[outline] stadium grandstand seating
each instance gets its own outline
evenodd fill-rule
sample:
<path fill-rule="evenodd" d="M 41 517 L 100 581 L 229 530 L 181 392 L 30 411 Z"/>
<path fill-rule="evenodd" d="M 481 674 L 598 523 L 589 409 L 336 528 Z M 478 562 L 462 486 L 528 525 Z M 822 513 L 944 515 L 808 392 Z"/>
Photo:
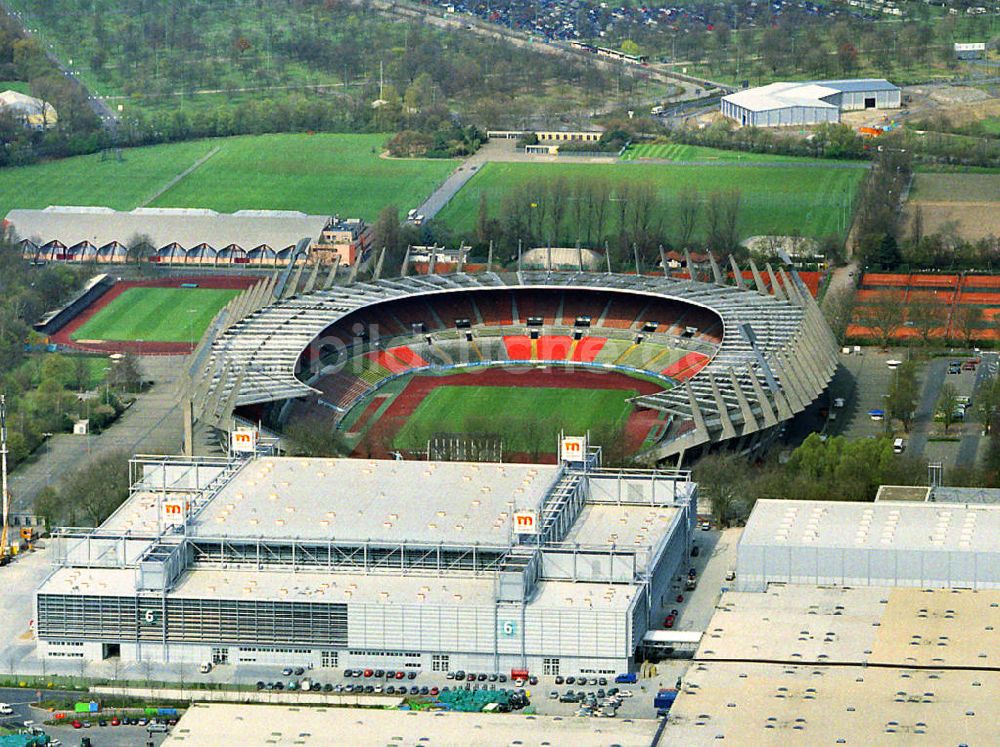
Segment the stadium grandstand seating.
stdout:
<path fill-rule="evenodd" d="M 545 294 L 532 293 L 531 289 L 480 290 L 475 297 L 460 291 L 431 296 L 411 296 L 366 307 L 346 316 L 326 330 L 325 336 L 353 346 L 346 353 L 338 345 L 325 345 L 319 365 L 344 365 L 339 373 L 322 378 L 323 401 L 343 409 L 390 378 L 416 369 L 460 366 L 468 364 L 546 361 L 623 367 L 677 380 L 689 379 L 709 361 L 713 346 L 722 338 L 719 319 L 709 310 L 663 298 L 636 296 L 609 299 L 607 295 L 571 289 Z M 359 343 L 359 331 L 375 325 L 370 343 Z M 371 349 L 377 338 L 385 342 L 392 338 L 392 345 L 383 349 Z M 590 317 L 590 327 L 575 327 L 577 317 Z M 469 330 L 455 328 L 455 319 L 469 319 Z M 542 317 L 543 326 L 527 326 L 528 317 Z M 656 330 L 643 329 L 644 323 L 656 321 Z M 425 331 L 415 333 L 413 324 L 426 324 Z M 693 336 L 687 332 L 693 327 L 699 331 Z"/>
<path fill-rule="evenodd" d="M 690 378 L 694 375 L 709 362 L 709 357 L 703 354 L 696 352 L 689 352 L 677 361 L 661 371 L 664 375 L 681 380 L 685 380 Z"/>
<path fill-rule="evenodd" d="M 615 298 L 610 303 L 603 317 L 600 321 L 600 326 L 621 329 L 631 328 L 646 305 L 645 301 L 641 298 Z"/>
<path fill-rule="evenodd" d="M 474 302 L 471 298 L 463 294 L 446 294 L 433 302 L 438 315 L 447 327 L 454 326 L 458 319 L 468 319 L 473 324 L 478 324 L 479 315 Z"/>
<path fill-rule="evenodd" d="M 513 323 L 512 302 L 512 293 L 505 291 L 491 291 L 481 294 L 477 300 L 477 304 L 482 316 L 484 325 L 509 325 Z"/>
<path fill-rule="evenodd" d="M 358 375 L 361 379 L 374 387 L 379 385 L 382 381 L 392 376 L 394 372 L 385 368 L 370 358 L 373 354 L 369 353 L 361 360 Z"/>
<path fill-rule="evenodd" d="M 520 321 L 523 325 L 530 318 L 542 318 L 546 326 L 554 324 L 556 314 L 560 306 L 561 294 L 553 294 L 540 297 L 533 296 L 529 293 L 521 293 L 517 299 Z"/>
<path fill-rule="evenodd" d="M 586 336 L 577 342 L 570 356 L 570 360 L 576 362 L 592 363 L 607 341 L 607 338 Z"/>
<path fill-rule="evenodd" d="M 533 358 L 533 348 L 532 341 L 527 335 L 510 335 L 504 336 L 503 341 L 506 349 L 507 355 L 510 360 L 529 360 Z"/>
<path fill-rule="evenodd" d="M 592 294 L 568 292 L 563 294 L 561 321 L 563 326 L 573 326 L 577 318 L 587 316 L 591 317 L 591 325 L 596 327 L 607 302 L 602 299 L 597 299 L 596 304 Z"/>
<path fill-rule="evenodd" d="M 349 404 L 359 397 L 370 391 L 374 388 L 361 379 L 347 372 L 339 371 L 322 377 L 315 385 L 321 392 L 320 399 L 328 404 L 345 410 Z"/>

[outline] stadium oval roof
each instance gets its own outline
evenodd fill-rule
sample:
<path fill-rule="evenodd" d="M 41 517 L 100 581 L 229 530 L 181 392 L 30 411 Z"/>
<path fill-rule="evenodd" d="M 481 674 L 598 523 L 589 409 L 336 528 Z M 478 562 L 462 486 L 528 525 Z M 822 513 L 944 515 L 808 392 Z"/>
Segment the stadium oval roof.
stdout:
<path fill-rule="evenodd" d="M 491 289 L 583 290 L 652 296 L 699 306 L 718 314 L 723 324 L 723 339 L 710 363 L 691 379 L 671 389 L 637 397 L 636 404 L 667 412 L 686 425 L 647 455 L 651 459 L 663 459 L 710 442 L 733 439 L 769 430 L 803 410 L 825 389 L 837 366 L 836 343 L 811 295 L 797 276 L 767 268 L 773 293 L 768 288 L 754 265 L 755 288 L 746 287 L 740 274 L 737 286 L 724 284 L 720 271 L 717 284 L 677 278 L 572 272 L 537 272 L 428 275 L 360 282 L 297 294 L 287 287 L 288 272 L 278 281 L 260 284 L 221 313 L 196 352 L 189 374 L 191 395 L 197 418 L 213 426 L 227 421 L 235 407 L 310 396 L 317 392 L 295 375 L 301 357 L 324 330 L 354 311 L 395 299 Z M 306 287 L 316 287 L 315 272 Z"/>

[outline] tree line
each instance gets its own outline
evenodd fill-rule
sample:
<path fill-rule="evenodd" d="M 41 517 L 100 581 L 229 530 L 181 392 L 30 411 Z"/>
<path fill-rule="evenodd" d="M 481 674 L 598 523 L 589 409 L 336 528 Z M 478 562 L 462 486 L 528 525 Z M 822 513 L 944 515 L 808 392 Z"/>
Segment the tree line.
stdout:
<path fill-rule="evenodd" d="M 683 187 L 672 204 L 666 201 L 653 181 L 617 180 L 599 176 L 580 176 L 573 179 L 562 177 L 532 180 L 508 192 L 498 201 L 492 201 L 486 192 L 480 193 L 475 229 L 468 240 L 480 247 L 493 243 L 508 254 L 534 246 L 607 246 L 615 268 L 633 268 L 637 256 L 641 266 L 650 269 L 660 263 L 659 248 L 702 246 L 724 255 L 739 251 L 739 224 L 743 207 L 742 193 L 737 189 L 703 192 L 695 186 Z"/>
<path fill-rule="evenodd" d="M 779 499 L 862 501 L 873 501 L 881 484 L 908 485 L 920 484 L 926 476 L 926 461 L 893 453 L 891 438 L 849 440 L 841 435 L 826 439 L 813 432 L 792 453 L 786 465 L 771 461 L 754 465 L 745 457 L 732 454 L 715 454 L 702 458 L 694 467 L 693 476 L 702 494 L 711 500 L 714 518 L 722 527 L 744 524 L 758 499 Z"/>

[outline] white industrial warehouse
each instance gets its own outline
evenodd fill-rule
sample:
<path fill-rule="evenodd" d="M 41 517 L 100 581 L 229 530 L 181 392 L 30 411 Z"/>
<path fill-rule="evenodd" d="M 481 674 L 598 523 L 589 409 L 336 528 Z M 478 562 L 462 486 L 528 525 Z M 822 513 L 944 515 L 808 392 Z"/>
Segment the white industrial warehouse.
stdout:
<path fill-rule="evenodd" d="M 667 743 L 691 745 L 730 743 L 761 745 L 832 744 L 997 744 L 996 710 L 1000 703 L 1000 570 L 999 507 L 892 500 L 872 504 L 790 500 L 757 502 L 737 548 L 737 591 L 724 591 L 674 703 L 664 732 Z"/>
<path fill-rule="evenodd" d="M 765 86 L 743 90 L 723 97 L 720 106 L 723 115 L 743 126 L 769 127 L 782 126 L 798 126 L 840 122 L 840 112 L 871 109 L 895 109 L 901 107 L 901 90 L 884 78 L 799 82 L 776 82 Z"/>
<path fill-rule="evenodd" d="M 769 583 L 814 584 L 818 585 L 993 589 L 1000 588 L 1000 506 L 894 501 L 865 503 L 784 500 L 758 500 L 740 540 L 737 553 L 737 584 L 739 591 L 764 591 Z"/>
<path fill-rule="evenodd" d="M 632 669 L 636 650 L 668 601 L 671 585 L 688 552 L 695 521 L 696 486 L 685 472 L 603 470 L 592 459 L 552 465 L 258 457 L 245 461 L 154 457 L 132 460 L 133 486 L 131 498 L 98 530 L 65 530 L 57 539 L 58 565 L 36 592 L 37 639 L 40 656 L 163 662 L 274 663 L 322 666 L 383 665 L 438 671 L 464 669 L 499 672 L 520 667 L 541 674 L 610 673 Z"/>

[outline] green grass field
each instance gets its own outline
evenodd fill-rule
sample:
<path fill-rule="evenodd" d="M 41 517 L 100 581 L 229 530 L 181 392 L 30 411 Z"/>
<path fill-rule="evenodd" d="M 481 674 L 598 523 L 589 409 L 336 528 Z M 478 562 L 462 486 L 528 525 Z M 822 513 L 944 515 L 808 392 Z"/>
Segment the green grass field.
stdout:
<path fill-rule="evenodd" d="M 499 387 L 481 386 L 445 386 L 433 389 L 423 400 L 395 437 L 392 447 L 409 450 L 424 449 L 429 436 L 436 432 L 488 432 L 501 434 L 504 452 L 521 452 L 539 450 L 544 453 L 553 451 L 560 430 L 573 434 L 604 431 L 611 425 L 623 426 L 632 410 L 632 405 L 626 400 L 637 395 L 637 391 L 625 390 Z"/>
<path fill-rule="evenodd" d="M 389 204 L 396 204 L 403 217 L 408 209 L 417 207 L 456 166 L 453 160 L 400 160 L 379 158 L 387 135 L 319 134 L 287 134 L 234 138 L 216 141 L 223 149 L 198 169 L 161 196 L 152 204 L 163 207 L 208 207 L 225 213 L 243 209 L 273 209 L 298 210 L 312 214 L 339 214 L 374 221 L 380 209 Z"/>
<path fill-rule="evenodd" d="M 235 290 L 176 288 L 139 288 L 128 289 L 83 324 L 71 337 L 75 340 L 151 341 L 160 342 L 197 342 L 217 312 L 239 292 Z"/>
<path fill-rule="evenodd" d="M 491 216 L 498 213 L 505 194 L 543 180 L 564 176 L 568 181 L 592 176 L 612 182 L 653 182 L 667 207 L 664 226 L 677 225 L 676 205 L 678 193 L 687 186 L 697 187 L 704 196 L 715 190 L 739 189 L 742 193 L 742 206 L 739 230 L 741 236 L 800 233 L 810 237 L 846 234 L 854 193 L 866 173 L 865 169 L 812 166 L 676 166 L 657 164 L 629 164 L 491 163 L 485 165 L 445 207 L 437 218 L 460 233 L 469 233 L 474 229 L 481 192 L 487 195 Z M 609 210 L 607 231 L 614 230 L 614 210 Z M 703 209 L 695 236 L 702 236 L 704 215 Z M 566 235 L 559 239 L 572 245 L 577 237 Z"/>
<path fill-rule="evenodd" d="M 765 154 L 722 149 L 677 143 L 648 143 L 630 146 L 622 156 L 622 160 L 657 159 L 684 162 L 715 161 L 736 162 L 777 162 L 796 163 L 809 162 L 822 163 L 821 159 L 802 158 L 794 156 Z"/>
<path fill-rule="evenodd" d="M 281 134 L 212 139 L 123 150 L 122 162 L 95 154 L 30 166 L 0 170 L 0 217 L 13 208 L 43 208 L 49 205 L 97 205 L 127 211 L 140 205 L 217 146 L 221 150 L 153 202 L 157 207 L 201 207 L 228 213 L 242 209 L 288 209 L 314 214 L 339 214 L 373 221 L 382 207 L 394 202 L 403 214 L 423 201 L 456 165 L 452 160 L 391 160 L 378 157 L 387 135 L 321 134 Z"/>

